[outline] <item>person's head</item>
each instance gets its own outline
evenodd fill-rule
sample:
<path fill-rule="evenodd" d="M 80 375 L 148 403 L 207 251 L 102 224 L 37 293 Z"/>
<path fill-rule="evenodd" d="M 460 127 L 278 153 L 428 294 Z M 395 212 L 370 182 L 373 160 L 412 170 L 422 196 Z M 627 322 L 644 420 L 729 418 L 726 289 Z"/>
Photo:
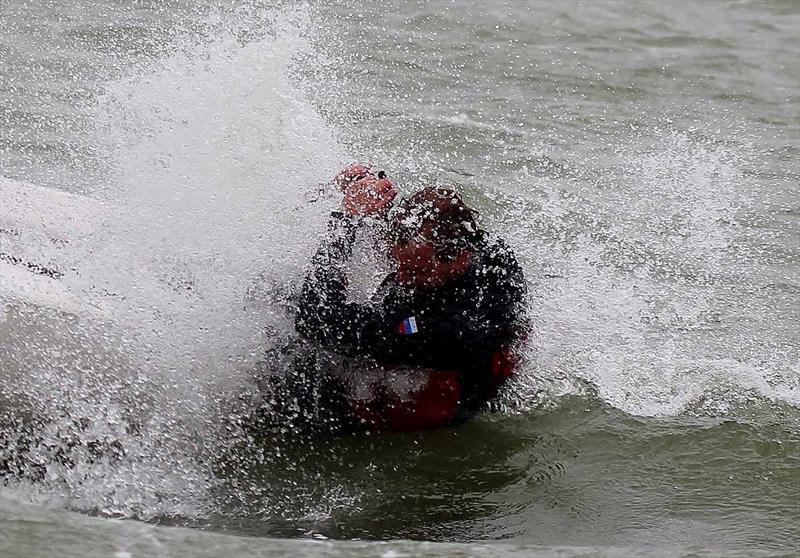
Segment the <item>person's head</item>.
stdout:
<path fill-rule="evenodd" d="M 477 212 L 466 205 L 459 194 L 450 188 L 436 187 L 427 187 L 402 201 L 395 211 L 390 224 L 391 255 L 397 267 L 398 278 L 401 282 L 414 285 L 438 286 L 460 275 L 467 268 L 472 250 L 481 235 L 477 225 Z"/>

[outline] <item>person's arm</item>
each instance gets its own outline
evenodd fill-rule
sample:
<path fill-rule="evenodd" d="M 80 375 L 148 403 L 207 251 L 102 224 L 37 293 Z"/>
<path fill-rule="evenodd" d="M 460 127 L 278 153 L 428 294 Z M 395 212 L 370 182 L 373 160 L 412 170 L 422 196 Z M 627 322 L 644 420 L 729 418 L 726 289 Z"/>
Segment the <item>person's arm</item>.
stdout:
<path fill-rule="evenodd" d="M 349 353 L 363 352 L 374 347 L 380 338 L 381 315 L 375 308 L 346 303 L 346 264 L 350 257 L 360 219 L 366 216 L 384 217 L 397 193 L 392 182 L 379 173 L 378 177 L 368 176 L 358 178 L 354 176 L 344 185 L 342 205 L 345 213 L 335 212 L 330 216 L 328 238 L 323 242 L 312 260 L 312 268 L 305 279 L 298 302 L 296 317 L 296 329 L 306 337 L 317 340 L 340 352 Z M 346 177 L 354 168 L 348 167 L 342 176 Z M 358 172 L 368 170 L 363 165 Z"/>
<path fill-rule="evenodd" d="M 304 281 L 299 298 L 295 320 L 296 329 L 305 337 L 316 340 L 340 352 L 349 353 L 363 352 L 371 342 L 371 335 L 378 330 L 381 318 L 377 309 L 346 302 L 347 281 L 346 276 L 346 265 L 351 255 L 356 232 L 360 224 L 360 218 L 334 211 L 328 224 L 328 234 L 312 259 L 311 268 Z"/>

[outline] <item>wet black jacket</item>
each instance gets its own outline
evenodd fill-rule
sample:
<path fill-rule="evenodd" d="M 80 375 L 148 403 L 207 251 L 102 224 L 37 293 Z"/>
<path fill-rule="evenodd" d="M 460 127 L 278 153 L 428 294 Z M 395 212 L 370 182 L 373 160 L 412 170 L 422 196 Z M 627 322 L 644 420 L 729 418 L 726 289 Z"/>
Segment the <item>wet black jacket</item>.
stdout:
<path fill-rule="evenodd" d="M 343 354 L 368 356 L 381 363 L 416 366 L 459 372 L 465 389 L 484 392 L 492 382 L 489 377 L 492 355 L 510 344 L 518 331 L 526 287 L 521 268 L 509 247 L 501 240 L 488 241 L 483 235 L 475 243 L 472 259 L 464 274 L 442 286 L 409 288 L 398 283 L 393 273 L 386 277 L 369 306 L 346 302 L 346 267 L 359 225 L 358 219 L 334 212 L 329 222 L 329 233 L 312 260 L 312 267 L 303 284 L 296 314 L 296 328 L 301 334 Z M 408 325 L 411 317 L 416 323 L 416 332 Z M 476 393 L 477 398 L 492 395 Z"/>

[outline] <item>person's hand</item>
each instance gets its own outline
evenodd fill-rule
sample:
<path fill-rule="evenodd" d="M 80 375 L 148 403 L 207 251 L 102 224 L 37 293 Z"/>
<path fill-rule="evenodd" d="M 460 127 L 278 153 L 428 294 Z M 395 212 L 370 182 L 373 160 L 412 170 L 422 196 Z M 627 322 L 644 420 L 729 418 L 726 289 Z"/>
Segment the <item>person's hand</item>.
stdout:
<path fill-rule="evenodd" d="M 333 183 L 340 191 L 344 193 L 348 187 L 357 181 L 368 177 L 373 176 L 371 166 L 360 163 L 353 163 L 342 169 L 333 179 Z"/>
<path fill-rule="evenodd" d="M 357 216 L 380 215 L 385 214 L 390 207 L 391 203 L 398 193 L 391 181 L 386 178 L 378 179 L 372 176 L 368 176 L 357 181 L 348 186 L 344 192 L 343 207 L 347 214 Z"/>

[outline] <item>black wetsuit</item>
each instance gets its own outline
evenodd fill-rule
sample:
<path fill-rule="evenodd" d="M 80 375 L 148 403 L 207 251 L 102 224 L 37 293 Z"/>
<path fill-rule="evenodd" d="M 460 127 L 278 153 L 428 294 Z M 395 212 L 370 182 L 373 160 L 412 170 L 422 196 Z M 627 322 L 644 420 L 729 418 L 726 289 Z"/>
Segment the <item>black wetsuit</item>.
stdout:
<path fill-rule="evenodd" d="M 457 417 L 464 418 L 472 414 L 496 394 L 505 377 L 496 371 L 497 355 L 512 344 L 519 332 L 526 286 L 521 268 L 509 247 L 500 239 L 489 241 L 484 234 L 478 234 L 471 248 L 471 260 L 464 274 L 439 287 L 431 288 L 402 286 L 396 279 L 395 274 L 388 275 L 374 296 L 372 304 L 362 305 L 346 302 L 346 268 L 360 220 L 334 212 L 329 222 L 328 236 L 312 259 L 312 267 L 304 282 L 296 311 L 296 328 L 304 337 L 318 342 L 337 353 L 354 356 L 365 356 L 383 364 L 412 366 L 445 371 L 457 371 L 461 389 Z"/>

